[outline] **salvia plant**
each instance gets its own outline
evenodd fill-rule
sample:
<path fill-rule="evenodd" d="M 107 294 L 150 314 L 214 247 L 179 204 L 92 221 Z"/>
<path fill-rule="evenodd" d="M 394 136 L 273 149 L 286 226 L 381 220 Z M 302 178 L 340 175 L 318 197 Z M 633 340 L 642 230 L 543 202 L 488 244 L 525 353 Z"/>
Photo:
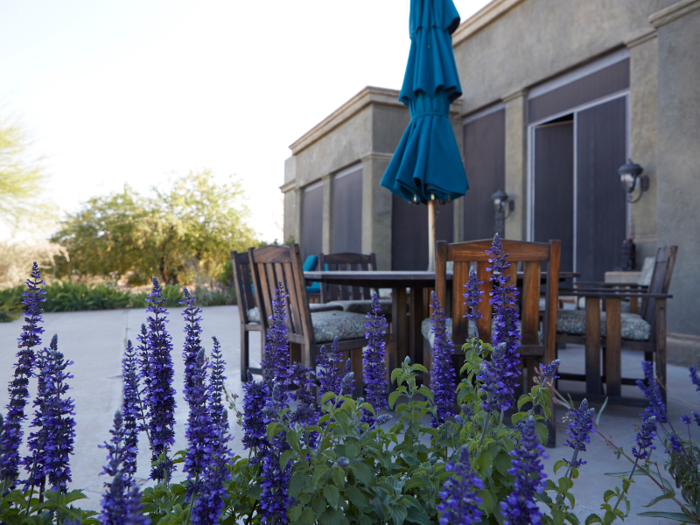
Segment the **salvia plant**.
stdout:
<path fill-rule="evenodd" d="M 208 354 L 201 343 L 201 312 L 189 291 L 183 290 L 185 330 L 183 395 L 189 407 L 186 450 L 173 452 L 175 399 L 172 347 L 160 285 L 155 279 L 148 299 L 149 317 L 137 337 L 137 347 L 128 341 L 122 363 L 123 397 L 106 449 L 105 486 L 100 515 L 72 506 L 84 494 L 68 490 L 70 471 L 67 461 L 73 438 L 73 407 L 67 392 L 68 362 L 58 350 L 57 339 L 40 351 L 41 292 L 38 268 L 27 283 L 26 316 L 6 417 L 0 419 L 2 481 L 0 523 L 123 524 L 376 524 L 579 524 L 572 490 L 580 472 L 586 472 L 587 447 L 595 434 L 606 440 L 618 456 L 630 460 L 631 470 L 618 474 L 622 486 L 605 493 L 600 513 L 587 516 L 585 523 L 610 523 L 630 517 L 629 492 L 637 476 L 648 476 L 659 488 L 659 496 L 648 504 L 672 499 L 680 512 L 643 512 L 638 515 L 664 517 L 683 523 L 700 523 L 699 446 L 691 439 L 690 426 L 700 425 L 700 414 L 693 412 L 671 423 L 651 363 L 642 364 L 646 379 L 638 385 L 649 401 L 629 453 L 596 428 L 596 413 L 585 400 L 577 407 L 555 390 L 559 360 L 536 369 L 535 387 L 518 396 L 521 368 L 518 352 L 520 337 L 515 288 L 509 281 L 508 258 L 497 236 L 489 252 L 495 329 L 492 343 L 480 341 L 476 324 L 484 294 L 474 271 L 465 285 L 465 306 L 476 335 L 461 346 L 464 356 L 459 370 L 455 370 L 455 347 L 445 327 L 445 314 L 436 296 L 432 295 L 433 365 L 427 384 L 420 381 L 429 371 L 407 359 L 386 378 L 386 324 L 376 294 L 366 320 L 366 346 L 362 355 L 364 384 L 356 384 L 349 360 L 344 362 L 337 341 L 319 350 L 313 370 L 291 361 L 286 324 L 287 294 L 281 282 L 275 290 L 271 320 L 258 381 L 251 374 L 243 385 L 242 414 L 236 411 L 246 455 L 231 455 L 228 413 L 237 402 L 225 392 L 225 364 L 218 339 Z M 565 455 L 554 463 L 555 480 L 547 478 L 543 469 L 552 395 L 570 410 Z M 141 433 L 152 457 L 149 486 L 141 492 L 135 478 L 137 452 Z M 17 454 L 23 439 L 29 380 L 36 376 L 35 416 L 28 428 L 29 455 L 24 459 Z M 186 478 L 176 484 L 171 475 L 179 465 Z M 700 391 L 698 371 L 691 367 L 690 379 Z"/>

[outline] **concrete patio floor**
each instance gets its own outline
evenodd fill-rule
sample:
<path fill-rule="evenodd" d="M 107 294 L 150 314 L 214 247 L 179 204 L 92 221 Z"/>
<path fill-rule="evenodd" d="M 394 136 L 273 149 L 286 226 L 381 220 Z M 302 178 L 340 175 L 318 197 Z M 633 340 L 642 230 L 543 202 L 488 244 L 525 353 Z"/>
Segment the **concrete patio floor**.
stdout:
<path fill-rule="evenodd" d="M 76 453 L 71 459 L 73 478 L 72 488 L 82 488 L 89 499 L 78 502 L 82 508 L 98 510 L 104 478 L 99 476 L 105 462 L 106 452 L 97 446 L 108 439 L 113 417 L 121 402 L 121 357 L 127 339 L 135 340 L 141 324 L 147 320 L 144 309 L 122 310 L 44 314 L 45 337 L 43 343 L 47 344 L 53 334 L 58 334 L 59 349 L 76 364 L 69 368 L 75 377 L 70 383 L 76 406 Z M 620 481 L 604 473 L 630 470 L 630 465 L 624 458 L 618 461 L 600 437 L 594 435 L 583 459 L 588 462 L 582 469 L 573 491 L 576 498 L 576 514 L 583 519 L 591 512 L 598 512 L 605 491 Z M 211 351 L 211 336 L 219 337 L 226 361 L 227 391 L 242 395 L 239 368 L 239 327 L 237 307 L 233 306 L 203 307 L 203 341 L 207 350 Z M 187 406 L 182 396 L 183 364 L 181 356 L 184 339 L 182 308 L 171 308 L 168 328 L 173 338 L 175 370 L 175 386 L 178 392 L 176 416 L 176 450 L 184 449 Z M 616 444 L 629 450 L 635 436 L 641 408 L 607 406 L 601 419 L 600 430 L 613 438 Z M 696 409 L 700 399 L 688 377 L 688 370 L 670 365 L 668 373 L 671 396 L 669 402 L 669 418 L 675 423 L 681 415 Z M 652 524 L 669 522 L 655 518 L 641 518 L 634 515 L 645 510 L 678 511 L 674 503 L 665 500 L 648 510 L 641 507 L 660 493 L 650 480 L 639 476 L 630 490 L 632 510 L 628 523 Z M 17 341 L 23 323 L 22 319 L 0 325 L 0 385 L 8 384 L 13 373 Z M 562 421 L 565 412 L 560 408 L 558 413 L 556 449 L 548 449 L 547 472 L 552 477 L 551 467 L 557 459 L 571 458 L 570 449 L 565 447 L 567 422 Z M 562 371 L 580 371 L 584 369 L 583 348 L 574 346 L 560 353 L 563 362 Z M 641 354 L 623 353 L 623 375 L 639 377 Z M 137 476 L 145 481 L 149 474 L 149 454 L 143 444 L 140 448 Z M 235 423 L 235 417 L 231 415 L 234 454 L 244 455 L 241 439 L 242 433 Z M 259 338 L 252 336 L 251 362 L 259 361 Z M 562 382 L 559 387 L 563 391 L 583 391 L 583 384 Z M 0 404 L 4 413 L 8 398 L 7 390 L 3 385 L 0 391 Z M 623 395 L 636 395 L 635 387 L 623 387 Z M 656 450 L 655 456 L 663 462 L 663 454 Z M 183 475 L 179 471 L 175 476 L 179 481 Z"/>

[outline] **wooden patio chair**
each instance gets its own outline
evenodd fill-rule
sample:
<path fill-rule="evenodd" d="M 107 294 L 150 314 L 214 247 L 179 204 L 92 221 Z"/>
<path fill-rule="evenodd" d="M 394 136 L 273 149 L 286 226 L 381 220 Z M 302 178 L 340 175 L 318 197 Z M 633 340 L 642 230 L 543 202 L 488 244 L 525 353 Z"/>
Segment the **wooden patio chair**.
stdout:
<path fill-rule="evenodd" d="M 364 314 L 370 311 L 372 291 L 379 293 L 377 289 L 371 289 L 367 287 L 361 287 L 327 284 L 321 287 L 321 303 L 328 304 L 337 304 L 342 306 L 344 311 Z M 319 254 L 319 268 L 323 271 L 377 271 L 376 257 L 374 253 L 366 254 L 345 252 L 333 254 Z M 391 300 L 380 300 L 383 314 L 389 319 L 391 315 Z"/>
<path fill-rule="evenodd" d="M 559 373 L 561 380 L 586 381 L 586 395 L 590 401 L 603 402 L 607 396 L 610 403 L 638 406 L 645 406 L 647 400 L 622 396 L 621 385 L 635 385 L 637 378 L 623 378 L 621 371 L 621 350 L 626 349 L 644 352 L 645 360 L 654 361 L 657 378 L 662 385 L 664 403 L 666 399 L 666 300 L 673 296 L 668 295 L 678 246 L 665 246 L 658 249 L 651 282 L 647 290 L 620 289 L 603 287 L 579 288 L 563 291 L 568 295 L 585 298 L 585 310 L 563 310 L 558 313 L 556 342 L 585 345 L 585 374 Z M 627 299 L 642 299 L 640 314 L 621 312 L 621 301 Z M 603 349 L 604 372 L 601 376 L 600 361 L 600 350 Z M 601 313 L 601 300 L 605 301 L 605 311 Z M 604 393 L 603 382 L 607 386 Z"/>
<path fill-rule="evenodd" d="M 366 345 L 365 332 L 365 316 L 358 313 L 347 312 L 336 309 L 324 311 L 312 311 L 308 302 L 298 243 L 289 247 L 281 246 L 270 246 L 249 250 L 249 254 L 257 303 L 261 306 L 264 329 L 269 331 L 273 297 L 277 285 L 280 281 L 289 295 L 286 305 L 288 335 L 292 361 L 297 361 L 315 370 L 316 357 L 321 346 L 331 344 L 334 337 L 338 337 L 340 350 L 344 352 L 345 358 L 350 357 L 357 387 L 362 384 L 362 348 Z M 318 305 L 327 307 L 334 305 Z"/>
<path fill-rule="evenodd" d="M 558 296 L 561 243 L 557 239 L 544 243 L 502 240 L 503 250 L 507 253 L 512 286 L 518 284 L 520 304 L 521 344 L 519 351 L 527 370 L 528 391 L 534 384 L 534 368 L 539 360 L 547 364 L 555 359 L 555 333 Z M 477 323 L 480 339 L 490 343 L 492 336 L 492 308 L 489 302 L 489 294 L 493 289 L 487 269 L 489 256 L 486 252 L 492 245 L 492 239 L 448 244 L 444 240 L 437 243 L 436 257 L 437 261 L 435 287 L 438 298 L 445 311 L 451 311 L 451 318 L 447 320 L 446 327 L 455 345 L 456 370 L 461 369 L 463 353 L 461 347 L 471 337 L 468 319 L 464 317 L 466 309 L 462 288 L 468 281 L 471 263 L 475 263 L 477 276 L 484 283 L 481 287 L 484 293 L 479 309 L 483 316 Z M 430 370 L 433 336 L 429 318 L 422 322 L 422 331 L 424 338 L 424 365 Z M 540 301 L 543 263 L 548 263 L 548 273 L 546 283 L 545 307 L 542 316 L 543 326 L 540 332 Z M 446 268 L 449 261 L 454 261 L 452 304 L 447 304 Z M 520 262 L 524 263 L 522 284 L 518 283 L 517 267 Z"/>
<path fill-rule="evenodd" d="M 264 352 L 266 333 L 263 329 L 263 325 L 255 291 L 251 269 L 249 252 L 239 253 L 232 250 L 231 254 L 234 278 L 240 321 L 240 351 L 241 381 L 247 381 L 247 372 L 249 371 L 253 374 L 261 374 L 261 367 L 250 367 L 250 343 L 249 336 L 251 332 L 260 332 L 261 340 L 261 353 Z M 342 310 L 342 306 L 338 305 L 313 303 L 308 305 L 311 311 L 319 311 Z"/>
<path fill-rule="evenodd" d="M 249 362 L 250 345 L 249 336 L 252 332 L 259 332 L 261 340 L 261 348 L 263 348 L 265 336 L 255 301 L 248 253 L 238 253 L 232 250 L 231 257 L 236 295 L 240 320 L 240 358 L 241 378 L 243 382 L 247 381 L 247 372 L 261 374 L 260 367 L 251 368 Z M 253 319 L 250 318 L 253 313 Z"/>

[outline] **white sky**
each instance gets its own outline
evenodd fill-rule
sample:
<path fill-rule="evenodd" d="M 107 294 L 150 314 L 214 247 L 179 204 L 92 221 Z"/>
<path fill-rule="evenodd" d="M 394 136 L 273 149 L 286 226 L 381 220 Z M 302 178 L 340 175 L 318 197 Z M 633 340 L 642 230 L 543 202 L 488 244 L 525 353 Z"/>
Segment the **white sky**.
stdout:
<path fill-rule="evenodd" d="M 181 1 L 177 0 L 36 0 L 32 1 L 0 0 L 0 112 L 21 120 L 51 176 L 47 195 L 65 211 L 75 211 L 88 197 L 119 190 L 126 182 L 144 193 L 151 186 L 165 183 L 172 173 L 183 174 L 206 167 L 219 176 L 235 174 L 243 181 L 253 214 L 252 224 L 266 242 L 281 238 L 282 200 L 278 187 L 283 183 L 284 160 L 291 155 L 289 145 L 367 85 L 400 89 L 409 48 L 408 19 L 410 0 L 252 0 Z M 463 21 L 487 4 L 489 0 L 454 0 Z"/>

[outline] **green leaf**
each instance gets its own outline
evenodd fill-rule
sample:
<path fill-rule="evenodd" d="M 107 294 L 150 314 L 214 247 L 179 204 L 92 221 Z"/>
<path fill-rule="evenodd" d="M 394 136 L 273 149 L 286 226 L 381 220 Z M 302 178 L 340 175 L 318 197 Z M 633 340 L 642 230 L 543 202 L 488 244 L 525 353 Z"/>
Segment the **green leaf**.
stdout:
<path fill-rule="evenodd" d="M 401 395 L 401 393 L 397 391 L 393 391 L 389 396 L 388 402 L 390 410 L 391 409 L 393 409 L 396 402 L 399 398 Z"/>
<path fill-rule="evenodd" d="M 338 466 L 334 466 L 332 473 L 332 477 L 335 483 L 339 488 L 343 488 L 345 484 L 345 473 L 343 469 Z"/>
<path fill-rule="evenodd" d="M 296 453 L 292 450 L 286 450 L 282 455 L 280 459 L 280 468 L 283 472 L 284 471 L 287 465 L 294 455 Z"/>
<path fill-rule="evenodd" d="M 360 452 L 361 448 L 358 442 L 347 442 L 346 445 L 346 453 L 348 458 L 351 459 L 357 457 Z"/>
<path fill-rule="evenodd" d="M 324 394 L 321 400 L 321 405 L 325 404 L 328 401 L 335 398 L 336 396 L 336 394 L 334 392 L 330 391 Z"/>
<path fill-rule="evenodd" d="M 323 490 L 324 496 L 328 502 L 334 509 L 338 509 L 339 499 L 339 492 L 337 488 L 333 485 L 326 485 Z"/>
<path fill-rule="evenodd" d="M 360 408 L 364 409 L 373 414 L 375 414 L 375 410 L 373 406 L 370 404 L 365 402 L 360 405 Z"/>
<path fill-rule="evenodd" d="M 290 509 L 289 514 L 290 519 L 294 522 L 298 520 L 301 516 L 303 510 L 301 506 L 296 505 Z"/>
<path fill-rule="evenodd" d="M 352 485 L 347 485 L 344 492 L 348 500 L 356 507 L 362 511 L 364 509 L 368 506 L 368 501 L 365 495 L 356 487 Z"/>
<path fill-rule="evenodd" d="M 326 509 L 319 521 L 323 525 L 340 525 L 343 523 L 344 515 L 340 510 L 332 509 Z"/>
<path fill-rule="evenodd" d="M 406 519 L 408 514 L 408 510 L 407 510 L 406 506 L 397 504 L 397 505 L 392 506 L 391 515 L 395 525 L 402 525 Z"/>
<path fill-rule="evenodd" d="M 493 510 L 493 498 L 489 490 L 480 490 L 478 493 L 480 498 L 484 501 L 479 505 L 489 514 L 492 514 Z"/>
<path fill-rule="evenodd" d="M 284 430 L 284 426 L 280 423 L 278 422 L 273 422 L 268 425 L 267 430 L 267 435 L 269 440 L 272 440 L 276 435 Z"/>
<path fill-rule="evenodd" d="M 315 516 L 321 516 L 325 511 L 328 507 L 326 500 L 322 497 L 316 497 L 312 503 L 312 508 L 314 512 Z"/>
<path fill-rule="evenodd" d="M 519 399 L 517 403 L 517 407 L 519 411 L 523 405 L 534 400 L 533 399 L 530 395 L 522 395 Z"/>
<path fill-rule="evenodd" d="M 595 423 L 596 427 L 599 426 L 600 419 L 605 408 L 606 408 L 608 401 L 609 398 L 607 396 L 604 402 L 597 415 Z"/>
<path fill-rule="evenodd" d="M 549 435 L 549 432 L 545 424 L 541 423 L 537 422 L 539 423 L 536 423 L 536 431 L 541 445 L 542 444 L 543 445 L 547 443 Z"/>
<path fill-rule="evenodd" d="M 303 487 L 308 476 L 304 473 L 300 472 L 296 472 L 291 478 L 289 484 L 289 493 L 292 497 L 296 497 L 301 491 Z"/>
<path fill-rule="evenodd" d="M 494 465 L 498 471 L 504 476 L 508 475 L 508 471 L 512 466 L 512 458 L 506 452 L 502 451 L 496 455 L 494 461 Z"/>
<path fill-rule="evenodd" d="M 421 506 L 413 505 L 407 508 L 407 515 L 406 519 L 408 522 L 417 523 L 421 525 L 431 525 L 430 519 L 426 513 Z"/>
<path fill-rule="evenodd" d="M 556 474 L 558 470 L 562 467 L 567 465 L 566 461 L 562 460 L 557 460 L 559 461 L 556 461 L 554 466 L 553 469 L 554 473 Z"/>
<path fill-rule="evenodd" d="M 371 486 L 373 483 L 373 475 L 371 470 L 368 465 L 363 462 L 353 462 L 350 467 L 352 471 L 359 481 L 368 486 Z"/>
<path fill-rule="evenodd" d="M 313 510 L 309 508 L 305 508 L 302 513 L 302 521 L 303 521 L 305 525 L 313 525 L 315 522 L 315 518 Z"/>
<path fill-rule="evenodd" d="M 622 472 L 610 473 L 605 473 L 606 476 L 617 477 L 628 477 L 631 473 L 633 471 L 626 471 Z"/>
<path fill-rule="evenodd" d="M 475 469 L 486 478 L 490 477 L 491 473 L 490 470 L 492 466 L 493 460 L 493 456 L 487 451 L 485 451 L 480 454 L 475 463 Z"/>
<path fill-rule="evenodd" d="M 602 519 L 597 515 L 595 514 L 591 514 L 586 518 L 585 523 L 585 525 L 589 525 L 597 523 L 603 523 Z"/>
<path fill-rule="evenodd" d="M 402 370 L 399 368 L 397 368 L 392 371 L 390 381 L 392 384 L 397 381 L 397 378 L 402 374 Z"/>
<path fill-rule="evenodd" d="M 639 513 L 638 516 L 649 517 L 656 517 L 669 519 L 681 522 L 682 523 L 694 523 L 693 519 L 682 513 L 667 512 L 649 511 L 647 512 Z"/>
<path fill-rule="evenodd" d="M 648 508 L 654 505 L 660 501 L 667 499 L 671 499 L 675 497 L 675 491 L 671 490 L 670 492 L 668 491 L 657 497 L 651 500 L 648 505 L 642 505 L 647 508 Z"/>
<path fill-rule="evenodd" d="M 426 385 L 422 385 L 418 390 L 418 393 L 423 395 L 430 399 L 432 401 L 434 401 L 434 396 L 432 392 Z"/>
<path fill-rule="evenodd" d="M 558 485 L 561 492 L 563 493 L 567 492 L 573 487 L 574 483 L 571 479 L 563 477 L 559 479 L 559 481 Z"/>

